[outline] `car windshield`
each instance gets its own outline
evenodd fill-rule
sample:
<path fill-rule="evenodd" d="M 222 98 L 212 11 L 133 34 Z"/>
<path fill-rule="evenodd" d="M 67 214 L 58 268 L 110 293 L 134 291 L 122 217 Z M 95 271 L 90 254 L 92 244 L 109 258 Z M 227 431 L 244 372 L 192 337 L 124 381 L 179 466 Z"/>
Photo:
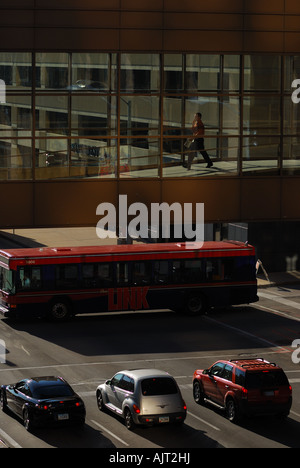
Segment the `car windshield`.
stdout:
<path fill-rule="evenodd" d="M 177 387 L 175 383 L 171 378 L 158 377 L 156 378 L 152 378 L 144 379 L 141 384 L 142 392 L 143 396 L 151 396 L 164 395 L 175 394 L 178 392 Z"/>
<path fill-rule="evenodd" d="M 70 387 L 66 385 L 50 385 L 46 386 L 43 386 L 35 388 L 33 392 L 33 397 L 37 399 L 45 399 L 59 397 L 65 397 L 72 396 L 75 394 L 74 393 Z"/>
<path fill-rule="evenodd" d="M 248 389 L 275 388 L 281 386 L 287 386 L 288 382 L 287 378 L 284 372 L 280 370 L 273 371 L 253 372 L 246 372 L 246 380 L 245 387 Z"/>

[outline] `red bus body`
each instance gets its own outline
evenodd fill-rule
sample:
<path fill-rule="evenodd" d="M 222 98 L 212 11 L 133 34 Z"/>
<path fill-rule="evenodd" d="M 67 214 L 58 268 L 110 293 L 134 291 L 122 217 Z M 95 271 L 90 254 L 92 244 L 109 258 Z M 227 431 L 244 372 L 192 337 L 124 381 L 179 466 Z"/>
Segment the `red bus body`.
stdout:
<path fill-rule="evenodd" d="M 255 265 L 256 264 L 254 247 L 238 242 L 205 242 L 200 249 L 194 244 L 146 244 L 88 247 L 16 249 L 0 251 L 0 313 L 6 317 L 40 317 L 49 315 L 62 320 L 65 316 L 83 313 L 151 309 L 161 309 L 184 310 L 191 315 L 201 314 L 207 307 L 212 307 L 251 303 L 258 301 Z"/>

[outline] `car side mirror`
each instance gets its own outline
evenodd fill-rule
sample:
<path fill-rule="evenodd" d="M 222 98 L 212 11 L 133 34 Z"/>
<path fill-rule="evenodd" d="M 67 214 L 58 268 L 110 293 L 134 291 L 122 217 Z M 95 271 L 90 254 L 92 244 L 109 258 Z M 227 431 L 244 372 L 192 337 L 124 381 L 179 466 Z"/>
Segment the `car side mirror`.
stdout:
<path fill-rule="evenodd" d="M 108 380 L 104 383 L 109 386 L 111 385 L 111 380 Z"/>

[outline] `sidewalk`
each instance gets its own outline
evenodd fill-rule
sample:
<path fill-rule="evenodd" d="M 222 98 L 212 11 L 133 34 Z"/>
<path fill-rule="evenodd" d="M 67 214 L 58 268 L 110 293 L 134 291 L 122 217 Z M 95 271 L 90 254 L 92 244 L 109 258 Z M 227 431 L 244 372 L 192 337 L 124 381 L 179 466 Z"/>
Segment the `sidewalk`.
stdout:
<path fill-rule="evenodd" d="M 97 236 L 95 227 L 88 227 L 82 228 L 59 228 L 55 229 L 51 228 L 32 229 L 0 230 L 0 238 L 3 237 L 17 244 L 20 248 L 25 247 L 37 247 L 41 246 L 62 247 L 66 247 L 108 245 L 117 245 L 117 239 L 110 239 L 100 240 Z M 266 278 L 260 268 L 257 279 L 259 288 L 266 288 L 278 285 L 293 284 L 300 283 L 300 272 L 296 271 L 276 273 L 268 273 L 269 281 Z"/>

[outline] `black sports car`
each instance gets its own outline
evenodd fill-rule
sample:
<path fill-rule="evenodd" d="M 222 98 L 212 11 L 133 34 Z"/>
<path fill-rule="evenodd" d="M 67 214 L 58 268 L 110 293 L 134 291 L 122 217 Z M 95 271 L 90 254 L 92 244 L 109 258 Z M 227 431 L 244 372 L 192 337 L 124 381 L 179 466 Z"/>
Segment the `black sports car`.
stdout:
<path fill-rule="evenodd" d="M 46 376 L 21 380 L 15 384 L 1 386 L 1 397 L 0 395 L 1 408 L 3 411 L 10 410 L 23 420 L 25 428 L 29 431 L 34 427 L 54 423 L 58 424 L 69 423 L 83 425 L 85 421 L 86 412 L 84 403 L 80 397 L 76 394 L 68 383 L 61 377 Z"/>

